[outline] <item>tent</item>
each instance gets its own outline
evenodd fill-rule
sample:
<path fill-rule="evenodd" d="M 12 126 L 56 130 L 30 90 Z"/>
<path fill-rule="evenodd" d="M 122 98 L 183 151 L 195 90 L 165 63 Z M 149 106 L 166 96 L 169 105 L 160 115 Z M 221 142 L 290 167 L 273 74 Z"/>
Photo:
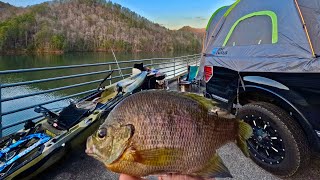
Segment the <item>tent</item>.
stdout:
<path fill-rule="evenodd" d="M 222 7 L 213 14 L 207 26 L 206 35 L 204 39 L 203 52 L 200 69 L 199 70 L 198 79 L 203 77 L 204 66 L 215 66 L 222 67 L 241 72 L 283 72 L 287 73 L 298 72 L 320 72 L 320 0 L 237 0 L 233 5 Z"/>

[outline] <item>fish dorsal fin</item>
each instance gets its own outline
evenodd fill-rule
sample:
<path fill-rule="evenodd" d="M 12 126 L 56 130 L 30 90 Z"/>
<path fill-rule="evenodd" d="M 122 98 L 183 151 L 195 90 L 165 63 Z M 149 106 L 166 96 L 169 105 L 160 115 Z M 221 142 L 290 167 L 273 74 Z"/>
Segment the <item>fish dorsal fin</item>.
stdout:
<path fill-rule="evenodd" d="M 232 176 L 227 168 L 222 161 L 222 160 L 218 154 L 216 153 L 208 162 L 202 169 L 192 174 L 195 176 L 205 178 L 209 178 L 207 179 L 214 178 L 224 178 L 231 177 L 232 179 Z"/>
<path fill-rule="evenodd" d="M 137 151 L 134 155 L 134 161 L 145 165 L 154 166 L 167 166 L 175 162 L 180 155 L 181 157 L 182 152 L 179 150 L 171 148 L 157 148 L 153 149 L 143 150 Z"/>
<path fill-rule="evenodd" d="M 134 129 L 133 125 L 127 125 L 125 126 L 118 127 L 116 131 L 115 129 L 115 133 L 113 136 L 112 148 L 110 157 L 105 164 L 110 164 L 114 162 L 121 157 L 124 152 L 128 147 L 130 144 L 129 142 L 134 133 Z"/>
<path fill-rule="evenodd" d="M 216 107 L 218 103 L 214 101 L 211 99 L 206 98 L 200 95 L 194 93 L 184 92 L 173 91 L 161 90 L 149 90 L 148 92 L 152 93 L 150 92 L 157 94 L 155 95 L 163 96 L 163 95 L 167 96 L 169 95 L 174 97 L 187 98 L 192 100 L 196 102 L 209 111 L 210 110 Z"/>
<path fill-rule="evenodd" d="M 192 93 L 183 93 L 184 95 L 185 96 L 195 101 L 201 105 L 203 107 L 208 110 L 214 109 L 217 104 L 218 103 L 214 101 L 199 95 Z"/>

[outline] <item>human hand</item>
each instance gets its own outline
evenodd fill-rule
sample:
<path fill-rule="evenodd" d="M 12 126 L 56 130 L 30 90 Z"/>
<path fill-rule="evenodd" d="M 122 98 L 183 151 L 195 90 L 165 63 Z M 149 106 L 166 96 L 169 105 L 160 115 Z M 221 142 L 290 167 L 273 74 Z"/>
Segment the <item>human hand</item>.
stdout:
<path fill-rule="evenodd" d="M 158 179 L 161 180 L 203 180 L 202 178 L 190 177 L 191 176 L 181 175 L 165 175 L 163 176 L 159 176 Z M 121 174 L 119 180 L 144 180 L 141 178 L 133 177 L 125 174 Z M 213 180 L 215 179 L 210 179 Z"/>
<path fill-rule="evenodd" d="M 163 176 L 159 176 L 158 179 L 161 180 L 204 180 L 203 178 L 191 177 L 192 176 L 182 175 L 165 175 Z"/>
<path fill-rule="evenodd" d="M 139 178 L 131 176 L 124 174 L 120 174 L 119 180 L 142 180 L 142 178 Z"/>

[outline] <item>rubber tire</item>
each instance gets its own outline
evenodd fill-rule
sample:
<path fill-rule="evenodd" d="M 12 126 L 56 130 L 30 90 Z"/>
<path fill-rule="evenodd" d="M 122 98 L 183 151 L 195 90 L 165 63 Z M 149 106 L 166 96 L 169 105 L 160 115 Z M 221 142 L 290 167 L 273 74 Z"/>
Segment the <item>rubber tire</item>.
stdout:
<path fill-rule="evenodd" d="M 282 137 L 286 150 L 286 152 L 284 160 L 278 164 L 271 165 L 262 161 L 256 157 L 250 152 L 250 156 L 253 161 L 261 167 L 266 170 L 276 175 L 284 178 L 293 176 L 296 173 L 301 170 L 309 164 L 311 152 L 305 135 L 300 126 L 290 115 L 280 108 L 272 104 L 263 102 L 258 102 L 245 105 L 239 109 L 237 116 L 239 118 L 254 114 L 258 115 L 259 114 L 269 117 L 275 127 L 274 128 L 278 130 L 278 134 Z"/>

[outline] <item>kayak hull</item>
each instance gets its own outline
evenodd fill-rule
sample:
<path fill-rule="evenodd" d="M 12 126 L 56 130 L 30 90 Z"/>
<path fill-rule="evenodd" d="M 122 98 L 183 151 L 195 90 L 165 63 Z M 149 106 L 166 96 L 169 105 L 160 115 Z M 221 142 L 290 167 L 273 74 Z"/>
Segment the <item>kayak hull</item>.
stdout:
<path fill-rule="evenodd" d="M 40 156 L 29 163 L 23 168 L 25 170 L 17 171 L 6 178 L 8 179 L 21 179 L 26 180 L 31 179 L 35 177 L 48 168 L 56 163 L 69 153 L 73 149 L 80 147 L 93 132 L 98 128 L 100 124 L 98 120 L 88 127 L 84 129 L 67 141 L 64 146 L 61 146 L 55 149 L 50 153 L 45 156 L 44 155 L 40 155 Z"/>

